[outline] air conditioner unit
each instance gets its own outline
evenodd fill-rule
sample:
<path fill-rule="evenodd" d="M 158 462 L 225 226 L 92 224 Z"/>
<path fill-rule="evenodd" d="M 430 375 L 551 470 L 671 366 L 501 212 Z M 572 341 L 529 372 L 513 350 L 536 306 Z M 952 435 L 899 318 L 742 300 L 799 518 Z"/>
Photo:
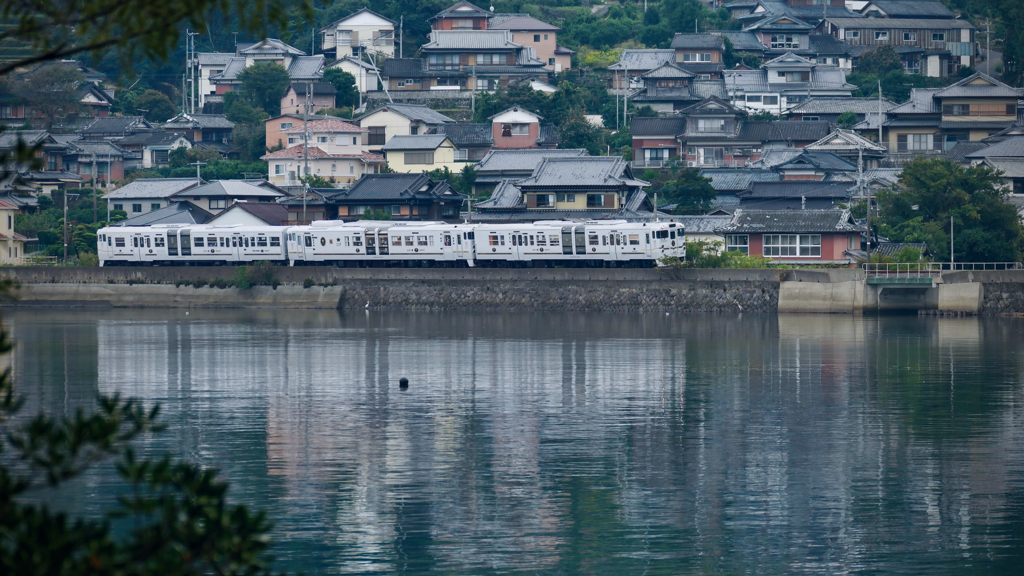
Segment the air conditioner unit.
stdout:
<path fill-rule="evenodd" d="M 693 167 L 697 166 L 697 162 L 692 161 L 688 161 L 687 164 L 688 167 Z"/>

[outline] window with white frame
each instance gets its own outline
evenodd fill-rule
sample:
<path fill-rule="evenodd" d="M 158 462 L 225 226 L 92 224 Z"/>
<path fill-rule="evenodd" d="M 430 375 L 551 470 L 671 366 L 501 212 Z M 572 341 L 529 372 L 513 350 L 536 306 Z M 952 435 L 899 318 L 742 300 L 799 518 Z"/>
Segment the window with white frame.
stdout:
<path fill-rule="evenodd" d="M 476 59 L 476 65 L 506 65 L 506 54 L 477 54 Z"/>
<path fill-rule="evenodd" d="M 275 164 L 275 175 L 280 175 L 284 173 L 284 165 L 282 164 Z"/>
<path fill-rule="evenodd" d="M 697 123 L 698 125 L 698 132 L 722 132 L 724 129 L 724 119 L 698 119 Z"/>
<path fill-rule="evenodd" d="M 711 62 L 711 53 L 685 53 L 683 56 L 683 62 Z"/>
<path fill-rule="evenodd" d="M 932 36 L 932 41 L 935 42 L 941 42 L 945 41 L 945 33 L 933 33 Z"/>
<path fill-rule="evenodd" d="M 903 41 L 908 42 L 912 42 L 916 41 L 916 32 L 904 32 L 903 35 Z"/>
<path fill-rule="evenodd" d="M 849 31 L 848 36 L 851 39 L 858 39 L 860 35 L 859 31 L 853 30 L 855 31 Z"/>
<path fill-rule="evenodd" d="M 729 235 L 726 235 L 726 252 L 739 252 L 745 254 L 749 254 L 749 236 L 744 234 L 733 234 Z"/>
<path fill-rule="evenodd" d="M 761 103 L 762 101 L 762 96 L 760 95 L 746 95 L 745 99 L 747 103 Z"/>
<path fill-rule="evenodd" d="M 770 47 L 774 49 L 800 49 L 799 40 L 792 35 L 772 35 L 770 38 Z"/>
<path fill-rule="evenodd" d="M 933 134 L 907 134 L 907 146 L 908 150 L 932 150 L 934 141 Z"/>
<path fill-rule="evenodd" d="M 877 31 L 873 34 L 876 41 L 888 41 L 889 37 L 888 31 Z"/>
<path fill-rule="evenodd" d="M 337 165 L 336 163 L 332 163 L 331 166 L 330 171 L 332 174 L 337 172 Z"/>
<path fill-rule="evenodd" d="M 763 256 L 768 257 L 821 257 L 821 238 L 819 234 L 798 235 L 794 234 L 772 234 L 763 236 Z"/>
<path fill-rule="evenodd" d="M 762 103 L 765 105 L 778 105 L 779 101 L 777 96 L 769 96 L 767 95 L 763 97 Z"/>
<path fill-rule="evenodd" d="M 226 199 L 211 199 L 209 202 L 210 209 L 224 209 L 226 206 Z"/>

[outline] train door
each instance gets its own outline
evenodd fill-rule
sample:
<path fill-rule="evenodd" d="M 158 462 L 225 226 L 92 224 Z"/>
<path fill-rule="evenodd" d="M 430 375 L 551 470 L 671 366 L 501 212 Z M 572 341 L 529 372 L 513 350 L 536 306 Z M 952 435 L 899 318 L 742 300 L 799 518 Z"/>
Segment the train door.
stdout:
<path fill-rule="evenodd" d="M 308 262 L 314 260 L 314 243 L 312 233 L 306 232 L 301 235 L 301 244 L 300 248 L 304 260 Z"/>
<path fill-rule="evenodd" d="M 366 256 L 372 256 L 377 254 L 376 245 L 376 236 L 370 232 L 365 232 L 366 250 Z"/>
<path fill-rule="evenodd" d="M 561 233 L 562 255 L 572 255 L 574 243 L 573 238 L 573 229 L 568 227 L 563 227 Z"/>
<path fill-rule="evenodd" d="M 379 255 L 384 256 L 390 255 L 390 247 L 388 239 L 388 235 L 386 230 L 382 231 L 378 228 L 375 232 L 377 239 L 377 246 Z"/>
<path fill-rule="evenodd" d="M 145 251 L 145 237 L 140 233 L 136 233 L 132 235 L 132 253 L 133 257 L 132 260 L 137 261 L 143 260 L 142 255 Z"/>
<path fill-rule="evenodd" d="M 441 231 L 441 248 L 442 260 L 447 261 L 454 261 L 456 258 L 456 251 L 458 232 L 448 231 Z"/>

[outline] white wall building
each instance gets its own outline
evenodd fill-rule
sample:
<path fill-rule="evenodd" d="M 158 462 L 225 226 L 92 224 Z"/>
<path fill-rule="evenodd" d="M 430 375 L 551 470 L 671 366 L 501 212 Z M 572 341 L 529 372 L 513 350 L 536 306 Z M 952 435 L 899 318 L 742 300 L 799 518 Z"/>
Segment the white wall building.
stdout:
<path fill-rule="evenodd" d="M 397 23 L 366 8 L 356 12 L 320 29 L 323 53 L 337 59 L 341 59 L 347 56 L 354 56 L 358 58 L 364 53 L 392 59 L 395 55 L 395 30 Z"/>

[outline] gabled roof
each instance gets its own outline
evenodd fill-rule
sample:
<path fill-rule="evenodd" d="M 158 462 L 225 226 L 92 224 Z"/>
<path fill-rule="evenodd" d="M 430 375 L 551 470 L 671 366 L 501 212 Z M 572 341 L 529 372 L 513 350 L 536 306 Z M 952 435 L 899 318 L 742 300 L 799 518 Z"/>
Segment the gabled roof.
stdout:
<path fill-rule="evenodd" d="M 724 232 L 759 233 L 818 233 L 841 232 L 859 232 L 863 229 L 857 224 L 848 210 L 761 210 L 738 209 L 733 215 L 732 221 L 720 230 Z"/>
<path fill-rule="evenodd" d="M 748 166 L 752 168 L 761 169 L 771 168 L 785 163 L 799 155 L 803 149 L 793 148 L 771 148 L 764 150 L 760 157 L 755 161 L 749 162 Z"/>
<path fill-rule="evenodd" d="M 997 170 L 1001 171 L 1004 178 L 1024 178 L 1024 158 L 1019 159 L 1013 158 L 1000 158 L 996 159 L 986 159 L 983 163 Z"/>
<path fill-rule="evenodd" d="M 559 27 L 547 23 L 527 15 L 522 15 L 511 18 L 505 19 L 495 25 L 494 19 L 491 19 L 488 28 L 497 30 L 526 31 L 560 31 Z"/>
<path fill-rule="evenodd" d="M 311 120 L 307 122 L 294 124 L 291 128 L 281 130 L 281 134 L 290 133 L 303 133 L 307 127 L 310 132 L 317 133 L 357 133 L 368 132 L 368 129 L 334 118 Z"/>
<path fill-rule="evenodd" d="M 224 114 L 192 114 L 180 113 L 179 115 L 167 121 L 163 126 L 163 130 L 200 129 L 233 129 L 235 125 L 232 121 L 228 120 Z"/>
<path fill-rule="evenodd" d="M 904 103 L 892 108 L 887 112 L 890 114 L 936 114 L 941 113 L 941 106 L 934 98 L 935 93 L 943 89 L 935 88 L 912 88 L 909 100 Z"/>
<path fill-rule="evenodd" d="M 218 196 L 239 197 L 269 197 L 273 198 L 286 196 L 274 190 L 237 180 L 216 180 L 197 188 L 186 190 L 175 194 L 186 197 L 214 197 Z"/>
<path fill-rule="evenodd" d="M 981 72 L 977 72 L 945 88 L 939 90 L 933 95 L 937 98 L 964 97 L 983 97 L 1018 98 L 1022 95 L 1020 90 L 1009 86 Z"/>
<path fill-rule="evenodd" d="M 731 223 L 733 216 L 721 216 L 717 215 L 713 216 L 707 215 L 698 216 L 692 215 L 686 215 L 682 216 L 673 216 L 673 220 L 683 224 L 686 235 L 695 234 L 713 234 L 719 229 Z"/>
<path fill-rule="evenodd" d="M 509 112 L 524 112 L 531 115 L 536 117 L 539 119 L 543 119 L 543 117 L 533 111 L 521 108 L 517 105 L 510 107 L 487 118 L 490 120 L 492 120 L 498 116 L 502 115 Z"/>
<path fill-rule="evenodd" d="M 425 134 L 423 135 L 398 135 L 391 137 L 381 149 L 383 151 L 422 150 L 435 150 L 442 146 L 446 141 L 450 142 L 445 134 Z"/>
<path fill-rule="evenodd" d="M 98 159 L 115 158 L 123 158 L 126 151 L 106 140 L 95 141 L 83 140 L 78 140 L 68 144 L 68 152 L 80 155 L 95 155 Z M 80 161 L 85 161 L 81 158 Z"/>
<path fill-rule="evenodd" d="M 526 205 L 521 191 L 512 180 L 503 179 L 499 181 L 489 198 L 475 204 L 474 208 L 485 210 L 494 209 L 525 209 Z"/>
<path fill-rule="evenodd" d="M 456 147 L 460 148 L 488 146 L 493 145 L 492 123 L 449 123 L 440 125 L 435 128 L 435 132 L 446 136 Z"/>
<path fill-rule="evenodd" d="M 369 116 L 380 111 L 390 111 L 405 117 L 411 120 L 423 122 L 427 124 L 440 124 L 448 122 L 454 122 L 454 120 L 429 108 L 425 105 L 405 104 L 386 104 L 369 111 L 353 120 L 358 123 Z"/>
<path fill-rule="evenodd" d="M 589 155 L 586 149 L 494 149 L 488 152 L 481 161 L 477 163 L 476 170 L 478 174 L 493 173 L 532 173 L 545 158 L 572 157 L 585 157 Z"/>
<path fill-rule="evenodd" d="M 365 8 L 360 9 L 355 12 L 335 21 L 320 29 L 319 32 L 324 32 L 332 29 L 336 29 L 338 24 L 342 23 L 361 14 L 366 13 L 381 19 L 389 23 L 393 26 L 399 25 L 398 23 L 392 20 L 364 7 Z"/>
<path fill-rule="evenodd" d="M 342 62 L 349 62 L 355 64 L 360 67 L 367 70 L 377 70 L 377 67 L 367 62 L 361 60 L 352 56 L 346 56 L 331 63 L 330 68 L 338 67 Z"/>
<path fill-rule="evenodd" d="M 181 133 L 158 131 L 150 132 L 138 132 L 120 139 L 116 141 L 117 145 L 122 147 L 137 146 L 147 147 L 148 146 L 164 146 L 172 144 L 181 139 L 189 140 L 188 137 Z"/>
<path fill-rule="evenodd" d="M 795 54 L 791 52 L 786 53 L 764 63 L 762 67 L 766 68 L 807 67 L 816 67 L 817 63 L 801 56 Z"/>
<path fill-rule="evenodd" d="M 452 50 L 477 49 L 486 50 L 503 49 L 512 50 L 522 48 L 522 45 L 513 42 L 511 30 L 436 30 L 430 33 L 430 41 L 422 46 L 421 50 L 427 51 L 434 50 Z"/>
<path fill-rule="evenodd" d="M 448 18 L 468 18 L 479 17 L 488 18 L 491 13 L 478 7 L 471 3 L 466 1 L 460 1 L 452 6 L 439 12 L 428 20 L 432 22 L 437 19 Z"/>
<path fill-rule="evenodd" d="M 960 164 L 968 164 L 970 160 L 967 155 L 984 149 L 990 147 L 992 144 L 979 141 L 958 141 L 954 146 L 943 154 L 944 158 L 952 162 Z"/>
<path fill-rule="evenodd" d="M 864 14 L 869 11 L 873 6 L 878 8 L 887 18 L 930 18 L 953 19 L 956 15 L 940 2 L 936 0 L 872 0 L 857 12 Z"/>
<path fill-rule="evenodd" d="M 23 130 L 19 131 L 5 130 L 0 133 L 0 150 L 13 150 L 20 139 L 27 146 L 35 146 L 44 142 L 57 143 L 45 130 Z"/>
<path fill-rule="evenodd" d="M 322 78 L 322 70 L 325 66 L 326 60 L 325 56 L 321 55 L 315 55 L 313 56 L 301 56 L 293 58 L 288 68 L 289 77 L 294 81 L 299 80 L 317 79 Z"/>
<path fill-rule="evenodd" d="M 687 49 L 706 49 L 725 50 L 724 42 L 721 37 L 713 34 L 707 33 L 702 34 L 698 33 L 676 33 L 671 44 L 671 48 L 676 50 Z"/>
<path fill-rule="evenodd" d="M 79 134 L 86 138 L 93 136 L 100 136 L 106 134 L 126 134 L 133 131 L 142 130 L 151 130 L 156 129 L 151 123 L 141 116 L 111 116 L 105 117 L 97 118 L 79 132 Z"/>
<path fill-rule="evenodd" d="M 689 72 L 670 62 L 665 62 L 658 67 L 642 75 L 642 77 L 646 79 L 665 78 L 692 78 L 696 76 L 693 73 Z"/>
<path fill-rule="evenodd" d="M 968 21 L 959 19 L 922 19 L 900 18 L 838 18 L 828 17 L 827 21 L 838 28 L 849 29 L 976 29 L 976 27 Z"/>
<path fill-rule="evenodd" d="M 232 58 L 236 57 L 236 53 L 221 53 L 214 52 L 210 53 L 197 53 L 196 58 L 200 66 L 209 66 L 226 65 Z"/>
<path fill-rule="evenodd" d="M 775 167 L 776 170 L 792 170 L 804 168 L 813 168 L 817 170 L 849 172 L 855 171 L 858 168 L 853 164 L 842 158 L 828 151 L 808 150 L 805 148 L 803 152 L 798 156 L 786 162 Z"/>
<path fill-rule="evenodd" d="M 968 153 L 965 158 L 974 159 L 1000 157 L 1007 158 L 1024 158 L 1024 137 L 1015 137 L 974 152 Z"/>
<path fill-rule="evenodd" d="M 263 160 L 278 159 L 301 159 L 308 158 L 313 160 L 334 158 L 345 159 L 357 159 L 364 163 L 384 163 L 384 158 L 378 154 L 367 152 L 363 152 L 356 154 L 332 154 L 316 146 L 309 146 L 307 152 L 302 144 L 294 146 L 266 154 L 260 157 Z"/>
<path fill-rule="evenodd" d="M 557 146 L 561 140 L 561 136 L 554 124 L 546 123 L 541 123 L 539 127 L 539 136 L 537 140 L 538 145 L 543 146 Z"/>
<path fill-rule="evenodd" d="M 423 200 L 446 199 L 459 200 L 467 197 L 454 191 L 446 181 L 435 182 L 424 174 L 404 173 L 387 173 L 383 174 L 365 174 L 348 189 L 332 191 L 325 196 L 329 202 L 346 201 L 405 200 L 418 199 Z"/>
<path fill-rule="evenodd" d="M 765 170 L 746 168 L 736 168 L 716 169 L 701 169 L 700 175 L 711 179 L 711 186 L 717 191 L 721 192 L 726 191 L 737 192 L 747 189 L 752 182 L 780 181 L 782 177 L 781 173 Z"/>
<path fill-rule="evenodd" d="M 838 150 L 855 151 L 860 149 L 873 152 L 887 152 L 887 148 L 865 138 L 850 130 L 836 129 L 834 132 L 815 142 L 807 145 L 804 149 L 809 150 L 825 151 Z"/>
<path fill-rule="evenodd" d="M 855 186 L 854 182 L 848 181 L 817 181 L 795 180 L 781 180 L 773 182 L 752 182 L 747 190 L 737 194 L 742 200 L 763 199 L 823 198 L 846 198 L 851 195 L 851 191 Z"/>
<path fill-rule="evenodd" d="M 998 143 L 1011 137 L 1020 136 L 1024 136 L 1024 125 L 1015 123 L 992 135 L 981 140 L 982 142 L 989 143 Z"/>
<path fill-rule="evenodd" d="M 733 45 L 734 50 L 739 51 L 745 51 L 762 52 L 768 48 L 760 42 L 756 34 L 748 31 L 710 31 L 709 33 L 721 36 L 724 38 L 728 38 Z"/>
<path fill-rule="evenodd" d="M 737 140 L 755 140 L 763 142 L 811 142 L 819 140 L 824 137 L 830 132 L 831 123 L 818 121 L 810 122 L 790 122 L 786 121 L 762 122 L 745 121 L 740 124 Z"/>
<path fill-rule="evenodd" d="M 745 115 L 744 111 L 734 106 L 728 102 L 716 96 L 711 96 L 698 103 L 681 110 L 681 112 L 688 115 L 707 114 L 732 114 Z"/>
<path fill-rule="evenodd" d="M 622 51 L 618 62 L 608 67 L 609 70 L 626 70 L 639 72 L 656 68 L 666 62 L 675 62 L 675 51 L 671 49 L 627 49 Z"/>
<path fill-rule="evenodd" d="M 745 30 L 762 30 L 766 31 L 779 30 L 796 30 L 807 31 L 812 30 L 814 26 L 795 17 L 783 14 L 781 15 L 771 16 L 745 28 Z"/>
<path fill-rule="evenodd" d="M 846 55 L 850 53 L 850 48 L 849 44 L 836 38 L 830 34 L 810 34 L 808 37 L 808 43 L 809 51 L 818 55 Z"/>
<path fill-rule="evenodd" d="M 646 118 L 640 117 L 632 119 L 629 129 L 629 133 L 633 136 L 668 136 L 673 137 L 686 131 L 686 126 L 687 120 L 683 117 L 673 116 L 675 117 L 650 117 Z"/>
<path fill-rule="evenodd" d="M 258 55 L 270 53 L 277 53 L 279 52 L 295 56 L 304 56 L 306 53 L 285 43 L 278 39 L 267 38 L 238 51 L 240 55 Z"/>
<path fill-rule="evenodd" d="M 236 210 L 244 211 L 261 220 L 268 225 L 275 226 L 279 226 L 285 223 L 288 219 L 288 211 L 287 207 L 276 202 L 236 202 L 215 217 L 213 223 L 222 218 L 231 211 Z"/>
<path fill-rule="evenodd" d="M 138 179 L 103 196 L 102 199 L 135 199 L 158 198 L 167 198 L 179 192 L 195 187 L 197 183 L 196 178 L 147 178 L 145 179 Z"/>
<path fill-rule="evenodd" d="M 787 115 L 798 114 L 840 114 L 849 111 L 859 114 L 873 112 L 877 113 L 880 102 L 878 98 L 842 97 L 816 97 L 807 100 L 789 109 L 786 113 Z M 887 99 L 881 99 L 881 106 L 883 113 L 897 106 L 897 104 Z"/>
<path fill-rule="evenodd" d="M 538 164 L 532 175 L 519 183 L 519 187 L 525 192 L 535 189 L 588 187 L 593 189 L 601 187 L 621 189 L 627 187 L 646 186 L 648 183 L 634 179 L 628 164 L 619 156 L 609 156 L 591 157 L 568 158 L 546 157 Z"/>
<path fill-rule="evenodd" d="M 163 208 L 136 216 L 114 224 L 114 226 L 149 226 L 157 224 L 204 224 L 213 218 L 212 214 L 190 202 L 184 201 L 173 202 Z"/>

